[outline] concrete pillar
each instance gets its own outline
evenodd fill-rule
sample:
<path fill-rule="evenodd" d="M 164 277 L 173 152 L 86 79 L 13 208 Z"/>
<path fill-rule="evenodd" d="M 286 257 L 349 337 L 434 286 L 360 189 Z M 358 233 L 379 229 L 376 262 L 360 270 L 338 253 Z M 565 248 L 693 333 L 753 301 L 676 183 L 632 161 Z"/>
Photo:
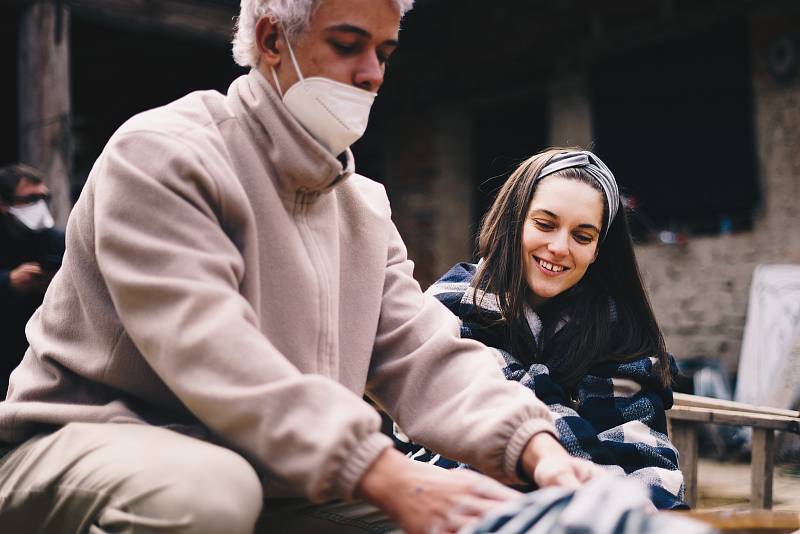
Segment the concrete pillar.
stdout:
<path fill-rule="evenodd" d="M 591 111 L 586 76 L 579 74 L 565 74 L 555 78 L 549 87 L 549 116 L 550 122 L 549 145 L 554 146 L 578 146 L 589 148 L 592 141 L 592 130 Z"/>
<path fill-rule="evenodd" d="M 71 206 L 71 197 L 69 176 L 71 161 L 70 123 L 69 12 L 60 1 L 47 0 L 33 3 L 26 8 L 21 17 L 18 70 L 19 96 L 19 159 L 40 169 L 45 174 L 53 197 L 51 208 L 58 227 L 64 228 Z"/>

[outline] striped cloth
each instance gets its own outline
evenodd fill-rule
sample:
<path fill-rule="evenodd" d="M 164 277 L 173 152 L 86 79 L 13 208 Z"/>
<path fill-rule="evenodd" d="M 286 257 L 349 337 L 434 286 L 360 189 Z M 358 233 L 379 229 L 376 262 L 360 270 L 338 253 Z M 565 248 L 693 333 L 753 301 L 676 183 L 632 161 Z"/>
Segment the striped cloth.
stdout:
<path fill-rule="evenodd" d="M 661 386 L 656 373 L 656 359 L 647 357 L 624 363 L 604 363 L 593 368 L 571 392 L 566 392 L 550 375 L 548 367 L 542 364 L 524 365 L 506 350 L 503 324 L 488 327 L 475 321 L 474 290 L 470 285 L 477 265 L 462 263 L 455 266 L 426 291 L 438 299 L 462 320 L 461 336 L 479 340 L 495 350 L 498 363 L 507 379 L 517 381 L 534 391 L 539 399 L 548 405 L 553 415 L 561 443 L 570 454 L 600 464 L 612 472 L 642 481 L 648 488 L 653 502 L 658 509 L 685 508 L 683 478 L 677 466 L 677 451 L 667 438 L 665 410 L 672 406 L 672 390 Z M 412 458 L 448 468 L 465 467 L 411 442 L 395 424 L 394 437 L 396 446 Z M 487 317 L 500 318 L 496 298 L 488 293 L 477 299 Z M 538 345 L 542 327 L 540 318 L 528 308 L 527 317 L 534 343 Z M 678 370 L 671 359 L 673 373 Z M 530 350 L 540 350 L 533 345 Z M 615 312 L 612 304 L 610 314 Z"/>

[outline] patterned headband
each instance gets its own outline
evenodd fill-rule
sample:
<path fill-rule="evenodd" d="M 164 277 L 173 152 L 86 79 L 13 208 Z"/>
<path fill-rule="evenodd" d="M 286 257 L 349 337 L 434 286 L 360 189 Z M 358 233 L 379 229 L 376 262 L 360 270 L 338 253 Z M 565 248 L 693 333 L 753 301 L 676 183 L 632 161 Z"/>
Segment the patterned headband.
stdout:
<path fill-rule="evenodd" d="M 602 188 L 606 196 L 608 207 L 608 217 L 603 232 L 603 237 L 605 237 L 612 222 L 616 216 L 620 200 L 618 187 L 613 174 L 607 166 L 596 155 L 589 151 L 571 151 L 555 154 L 542 169 L 536 179 L 538 181 L 545 177 L 568 168 L 583 168 Z"/>

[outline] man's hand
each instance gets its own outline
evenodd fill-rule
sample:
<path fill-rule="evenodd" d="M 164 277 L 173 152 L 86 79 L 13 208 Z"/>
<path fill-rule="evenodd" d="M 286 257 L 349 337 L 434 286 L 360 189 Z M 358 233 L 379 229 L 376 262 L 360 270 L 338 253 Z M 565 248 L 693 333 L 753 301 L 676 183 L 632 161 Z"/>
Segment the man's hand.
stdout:
<path fill-rule="evenodd" d="M 559 486 L 571 489 L 576 489 L 589 480 L 598 476 L 603 476 L 607 473 L 594 463 L 571 456 L 551 434 L 542 432 L 534 436 L 528 443 L 522 454 L 521 459 L 523 469 L 539 487 Z"/>
<path fill-rule="evenodd" d="M 32 262 L 22 264 L 11 271 L 9 277 L 10 287 L 14 290 L 18 292 L 24 293 L 41 290 L 45 288 L 47 283 L 47 279 L 41 267 L 38 263 Z"/>
<path fill-rule="evenodd" d="M 357 491 L 359 495 L 380 508 L 396 521 L 406 534 L 437 534 L 454 533 L 464 526 L 480 519 L 489 511 L 510 500 L 520 498 L 521 494 L 490 478 L 469 470 L 447 470 L 431 465 L 410 460 L 395 450 L 387 448 L 372 465 L 360 482 Z"/>

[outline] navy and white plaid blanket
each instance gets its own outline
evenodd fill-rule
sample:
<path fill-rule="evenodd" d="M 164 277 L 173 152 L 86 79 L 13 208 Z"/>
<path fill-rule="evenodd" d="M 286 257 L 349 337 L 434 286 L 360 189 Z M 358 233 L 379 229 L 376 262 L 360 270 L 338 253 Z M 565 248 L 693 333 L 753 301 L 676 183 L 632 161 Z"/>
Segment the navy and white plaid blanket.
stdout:
<path fill-rule="evenodd" d="M 551 378 L 547 366 L 540 364 L 525 366 L 504 350 L 504 335 L 498 331 L 503 325 L 487 327 L 469 319 L 476 317 L 473 301 L 474 289 L 469 286 L 477 267 L 472 264 L 462 263 L 455 266 L 426 291 L 438 299 L 462 320 L 461 336 L 476 339 L 495 349 L 498 361 L 507 379 L 517 381 L 533 390 L 552 412 L 561 443 L 571 455 L 595 462 L 615 473 L 640 480 L 648 486 L 655 506 L 660 509 L 685 508 L 683 478 L 677 466 L 677 452 L 667 437 L 665 410 L 672 406 L 672 391 L 661 386 L 654 368 L 656 358 L 644 358 L 624 363 L 605 363 L 592 368 L 570 394 Z M 449 468 L 458 467 L 458 463 L 442 457 L 410 442 L 395 424 L 395 443 L 398 448 L 412 458 Z M 496 297 L 488 293 L 477 299 L 486 316 L 499 318 Z M 528 310 L 528 322 L 535 340 L 539 338 L 542 323 L 532 310 Z M 672 360 L 673 371 L 678 370 Z"/>

